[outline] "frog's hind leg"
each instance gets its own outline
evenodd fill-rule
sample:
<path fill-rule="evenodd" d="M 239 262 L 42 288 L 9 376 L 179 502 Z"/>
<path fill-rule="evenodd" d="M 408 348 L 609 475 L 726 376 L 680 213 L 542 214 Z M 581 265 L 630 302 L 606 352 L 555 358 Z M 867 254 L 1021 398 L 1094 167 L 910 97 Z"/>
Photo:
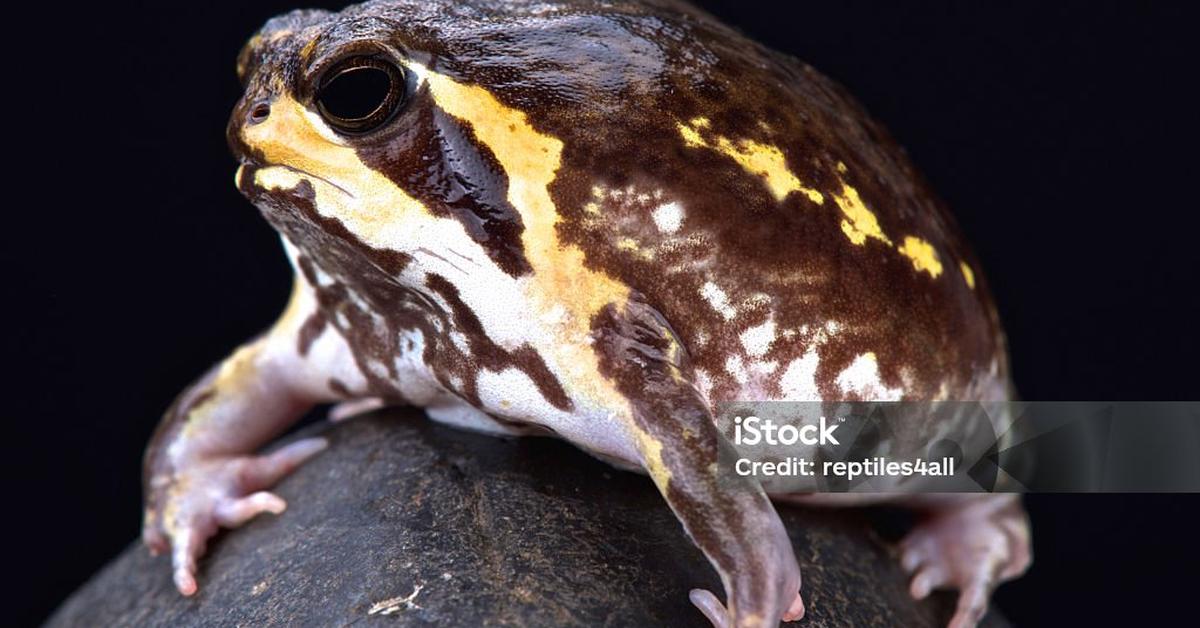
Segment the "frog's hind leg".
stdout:
<path fill-rule="evenodd" d="M 1018 495 L 928 495 L 914 497 L 914 505 L 925 511 L 926 517 L 901 541 L 901 562 L 904 569 L 913 576 L 910 591 L 914 598 L 923 599 L 934 589 L 953 588 L 959 591 L 958 604 L 950 628 L 963 628 L 975 625 L 986 612 L 989 595 L 998 584 L 1021 575 L 1032 562 L 1028 520 Z"/>
<path fill-rule="evenodd" d="M 691 382 L 687 360 L 666 323 L 652 309 L 631 302 L 622 313 L 610 308 L 594 322 L 601 368 L 627 401 L 630 412 L 627 429 L 646 469 L 687 532 L 720 574 L 728 602 L 724 606 L 711 591 L 693 590 L 689 597 L 717 628 L 776 626 L 781 618 L 789 622 L 803 616 L 799 570 L 788 535 L 761 486 L 749 478 L 718 474 L 718 454 L 722 449 L 732 447 L 715 427 L 710 410 Z"/>
<path fill-rule="evenodd" d="M 780 619 L 791 621 L 803 616 L 804 606 L 799 593 L 800 575 L 791 543 L 777 513 L 759 485 L 744 478 L 725 477 L 718 474 L 718 451 L 729 445 L 715 428 L 710 414 L 690 390 L 660 395 L 654 402 L 635 403 L 635 432 L 648 471 L 694 542 L 702 550 L 719 573 L 727 595 L 728 608 L 723 607 L 714 594 L 705 590 L 693 590 L 689 597 L 716 627 L 776 626 Z"/>

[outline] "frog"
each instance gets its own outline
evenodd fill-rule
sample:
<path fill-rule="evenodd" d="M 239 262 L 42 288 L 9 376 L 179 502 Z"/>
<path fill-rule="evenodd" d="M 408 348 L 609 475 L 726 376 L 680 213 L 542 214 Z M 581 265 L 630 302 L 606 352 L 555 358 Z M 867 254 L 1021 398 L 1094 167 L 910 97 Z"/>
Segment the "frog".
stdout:
<path fill-rule="evenodd" d="M 768 493 L 753 479 L 720 474 L 716 459 L 730 444 L 713 420 L 717 404 L 740 398 L 772 401 L 1007 400 L 1014 396 L 1003 329 L 983 271 L 951 215 L 886 131 L 843 88 L 792 56 L 776 52 L 680 0 L 377 0 L 334 11 L 299 10 L 271 19 L 245 44 L 236 61 L 243 92 L 225 132 L 238 164 L 234 184 L 278 233 L 294 274 L 291 297 L 278 319 L 186 388 L 165 413 L 144 455 L 144 542 L 154 553 L 169 553 L 175 587 L 185 596 L 197 593 L 198 562 L 215 532 L 288 507 L 272 487 L 328 445 L 322 436 L 263 450 L 314 407 L 332 403 L 336 418 L 395 404 L 421 407 L 433 421 L 503 437 L 554 435 L 613 465 L 647 474 L 687 534 L 719 574 L 725 597 L 697 588 L 688 597 L 713 626 L 770 626 L 804 616 L 799 563 L 774 504 L 781 501 L 852 507 L 861 495 Z M 993 587 L 1024 572 L 1032 561 L 1028 517 L 1014 494 L 878 496 L 912 508 L 921 516 L 897 549 L 916 599 L 944 587 L 960 591 L 950 626 L 972 626 L 983 616 Z"/>

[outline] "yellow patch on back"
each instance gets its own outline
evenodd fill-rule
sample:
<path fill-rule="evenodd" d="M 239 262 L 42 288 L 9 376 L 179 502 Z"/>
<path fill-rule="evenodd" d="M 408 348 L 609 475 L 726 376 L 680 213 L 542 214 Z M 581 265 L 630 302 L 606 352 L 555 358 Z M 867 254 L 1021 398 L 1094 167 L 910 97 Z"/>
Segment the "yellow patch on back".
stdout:
<path fill-rule="evenodd" d="M 941 275 L 943 268 L 936 251 L 931 244 L 922 239 L 912 236 L 906 236 L 902 244 L 897 251 L 910 259 L 914 267 L 919 271 L 927 272 L 931 277 L 936 278 Z"/>
<path fill-rule="evenodd" d="M 694 118 L 690 123 L 690 125 L 678 124 L 679 131 L 684 140 L 685 144 L 691 147 L 703 147 L 708 146 L 697 129 L 706 128 L 710 125 L 707 118 Z"/>
<path fill-rule="evenodd" d="M 748 172 L 762 177 L 775 198 L 780 202 L 793 192 L 800 192 L 806 195 L 812 203 L 820 204 L 824 203 L 824 196 L 817 190 L 807 187 L 788 169 L 785 156 L 780 149 L 774 146 L 747 139 L 735 142 L 721 135 L 714 135 L 714 142 L 707 141 L 700 131 L 709 127 L 709 121 L 705 118 L 694 118 L 687 124 L 679 123 L 677 127 L 686 145 L 690 147 L 702 147 L 714 150 L 731 158 Z"/>
<path fill-rule="evenodd" d="M 891 241 L 884 233 L 875 214 L 866 207 L 857 190 L 853 187 L 843 182 L 841 194 L 835 195 L 834 199 L 844 216 L 841 225 L 842 231 L 854 245 L 863 245 L 868 238 L 873 238 L 891 246 Z"/>
<path fill-rule="evenodd" d="M 960 269 L 965 282 L 970 289 L 975 289 L 975 280 L 974 273 L 969 265 L 965 262 L 960 262 Z"/>
<path fill-rule="evenodd" d="M 781 201 L 793 192 L 803 192 L 814 204 L 824 204 L 825 197 L 822 193 L 804 185 L 787 166 L 785 157 L 779 148 L 751 140 L 742 140 L 735 142 L 721 135 L 714 135 L 712 140 L 706 139 L 701 131 L 710 127 L 708 118 L 698 117 L 686 123 L 678 123 L 677 127 L 686 146 L 709 148 L 730 157 L 748 172 L 761 176 L 775 198 Z M 893 247 L 891 239 L 885 234 L 876 216 L 866 205 L 854 187 L 842 181 L 842 190 L 832 196 L 843 215 L 840 228 L 853 245 L 864 245 L 869 238 Z M 936 277 L 941 271 L 941 266 L 934 255 L 933 262 L 937 270 L 933 272 L 933 265 L 918 268 L 930 272 Z M 838 161 L 835 169 L 842 175 L 849 170 L 844 162 Z"/>

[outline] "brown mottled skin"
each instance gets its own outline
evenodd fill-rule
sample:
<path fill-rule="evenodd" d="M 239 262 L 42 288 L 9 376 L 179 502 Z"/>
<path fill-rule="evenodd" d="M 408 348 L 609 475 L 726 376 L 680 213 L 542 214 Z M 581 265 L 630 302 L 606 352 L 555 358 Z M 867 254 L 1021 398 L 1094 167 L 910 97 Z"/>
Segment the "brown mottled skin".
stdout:
<path fill-rule="evenodd" d="M 785 367 L 813 352 L 819 357 L 808 393 L 826 401 L 889 394 L 909 399 L 1006 399 L 1009 390 L 1003 335 L 981 271 L 947 213 L 889 137 L 841 88 L 797 60 L 764 48 L 685 3 L 670 1 L 459 2 L 411 0 L 366 3 L 335 13 L 302 10 L 271 20 L 244 49 L 237 65 L 246 90 L 227 127 L 229 142 L 242 165 L 237 185 L 285 239 L 298 275 L 293 304 L 273 329 L 188 390 L 167 415 L 147 454 L 147 544 L 173 551 L 180 591 L 194 592 L 195 561 L 211 531 L 284 506 L 264 490 L 321 445 L 278 454 L 258 482 L 236 480 L 265 462 L 252 453 L 313 402 L 378 398 L 456 412 L 474 427 L 507 433 L 553 431 L 601 457 L 649 471 L 688 532 L 723 576 L 728 610 L 705 591 L 692 598 L 716 625 L 768 625 L 803 614 L 795 558 L 769 501 L 757 483 L 714 475 L 717 451 L 729 445 L 712 424 L 712 404 L 724 400 L 797 398 L 784 384 Z M 1029 564 L 1023 512 L 1009 500 L 948 500 L 928 509 L 940 532 L 912 551 L 915 596 L 942 585 L 964 589 L 954 626 L 969 625 L 981 614 L 991 587 Z M 325 70 L 354 55 L 374 55 L 405 69 L 406 101 L 388 122 L 361 135 L 331 132 L 316 105 Z M 1013 521 L 1008 541 L 968 560 L 944 558 L 978 529 L 989 534 Z M 527 191 L 541 163 L 554 166 L 544 190 L 553 204 L 552 236 L 538 231 L 538 205 Z M 498 402 L 481 375 L 520 373 L 535 390 Z M 848 389 L 838 378 L 868 354 L 878 370 L 872 389 Z M 415 226 L 403 241 L 382 245 L 377 216 Z M 933 273 L 900 246 L 906 235 L 918 238 L 940 264 Z M 770 343 L 754 351 L 742 334 L 771 321 Z M 678 226 L 663 228 L 653 212 L 670 203 L 682 208 Z M 411 209 L 366 206 L 364 198 L 412 198 Z M 451 246 L 426 234 L 456 224 Z M 498 313 L 517 303 L 519 330 Z M 546 320 L 582 325 L 579 335 Z M 762 367 L 749 377 L 730 363 Z M 718 283 L 725 307 L 710 295 Z"/>
<path fill-rule="evenodd" d="M 851 329 L 823 346 L 818 384 L 830 399 L 839 395 L 831 380 L 862 351 L 877 350 L 884 382 L 898 385 L 907 370 L 906 391 L 912 398 L 932 398 L 944 382 L 955 397 L 966 394 L 973 377 L 996 360 L 999 380 L 1008 379 L 1002 331 L 981 272 L 974 291 L 960 281 L 929 281 L 901 257 L 884 257 L 874 246 L 849 247 L 839 229 L 836 209 L 817 207 L 799 193 L 777 203 L 757 175 L 732 167 L 725 156 L 683 146 L 676 122 L 705 115 L 716 133 L 771 143 L 783 150 L 790 170 L 826 196 L 836 190 L 838 161 L 847 165 L 848 179 L 888 233 L 920 233 L 949 259 L 964 259 L 979 268 L 950 216 L 887 133 L 839 86 L 796 59 L 765 48 L 694 8 L 675 2 L 616 2 L 597 14 L 594 2 L 556 2 L 554 11 L 543 15 L 531 5 L 489 2 L 368 4 L 343 11 L 345 25 L 357 9 L 367 26 L 415 54 L 431 57 L 435 68 L 464 81 L 484 85 L 501 101 L 529 113 L 533 126 L 564 141 L 564 164 L 551 188 L 562 221 L 558 227 L 564 239 L 585 249 L 588 265 L 611 274 L 645 295 L 685 339 L 694 362 L 717 375 L 739 331 L 764 321 L 766 307 L 746 311 L 730 326 L 713 309 L 695 307 L 703 277 L 685 268 L 690 261 L 709 259 L 731 283 L 731 301 L 757 293 L 769 294 L 784 328 L 839 320 Z M 466 224 L 511 273 L 527 272 L 519 244 L 520 218 L 504 199 L 505 176 L 487 152 L 472 145 L 468 131 L 444 124 L 444 116 L 418 92 L 401 128 L 358 149 L 366 162 Z M 622 188 L 633 183 L 665 190 L 667 198 L 680 199 L 708 237 L 650 262 L 613 245 L 613 232 L 654 233 L 645 207 L 612 206 L 604 225 L 590 227 L 582 216 L 593 185 Z M 287 40 L 293 47 L 246 50 L 248 73 L 263 63 L 280 63 L 294 73 L 300 40 Z M 470 155 L 457 163 L 469 169 L 451 171 L 441 158 L 427 168 L 413 168 L 423 154 L 446 151 Z M 273 24 L 276 29 L 326 19 L 323 13 L 302 13 Z M 781 342 L 766 358 L 784 359 L 798 350 Z M 736 386 L 725 377 L 716 387 L 718 398 Z M 701 346 L 686 341 L 700 332 L 714 340 Z M 336 41 L 342 31 L 334 24 L 322 38 Z"/>

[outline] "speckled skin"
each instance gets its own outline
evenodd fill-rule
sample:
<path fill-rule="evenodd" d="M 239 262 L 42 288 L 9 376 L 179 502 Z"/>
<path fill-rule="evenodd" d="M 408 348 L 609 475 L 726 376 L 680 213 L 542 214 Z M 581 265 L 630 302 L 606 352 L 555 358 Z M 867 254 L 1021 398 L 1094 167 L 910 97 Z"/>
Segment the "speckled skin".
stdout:
<path fill-rule="evenodd" d="M 285 505 L 265 489 L 324 445 L 306 440 L 261 458 L 251 455 L 314 403 L 363 401 L 422 405 L 432 418 L 468 428 L 506 434 L 555 433 L 604 459 L 649 472 L 686 529 L 723 577 L 727 609 L 709 592 L 693 591 L 693 601 L 718 625 L 768 625 L 802 616 L 797 563 L 771 504 L 756 483 L 715 477 L 713 463 L 724 442 L 712 423 L 712 404 L 731 399 L 1006 399 L 1010 390 L 1002 332 L 982 274 L 948 215 L 885 133 L 838 87 L 803 64 L 752 42 L 695 9 L 677 2 L 426 2 L 369 2 L 335 14 L 303 10 L 272 20 L 245 46 L 237 65 L 246 90 L 230 121 L 228 139 L 241 164 L 236 183 L 281 235 L 297 273 L 292 301 L 277 324 L 191 387 L 168 413 L 147 454 L 146 541 L 154 549 L 172 549 L 180 591 L 195 592 L 195 561 L 212 532 Z M 905 545 L 915 596 L 942 585 L 964 589 L 955 625 L 969 625 L 981 614 L 991 587 L 1028 565 L 1028 533 L 1019 502 L 1009 497 L 924 499 L 930 518 Z M 365 134 L 347 135 L 327 124 L 313 102 L 324 72 L 349 56 L 379 57 L 403 69 L 407 102 L 389 122 Z"/>

